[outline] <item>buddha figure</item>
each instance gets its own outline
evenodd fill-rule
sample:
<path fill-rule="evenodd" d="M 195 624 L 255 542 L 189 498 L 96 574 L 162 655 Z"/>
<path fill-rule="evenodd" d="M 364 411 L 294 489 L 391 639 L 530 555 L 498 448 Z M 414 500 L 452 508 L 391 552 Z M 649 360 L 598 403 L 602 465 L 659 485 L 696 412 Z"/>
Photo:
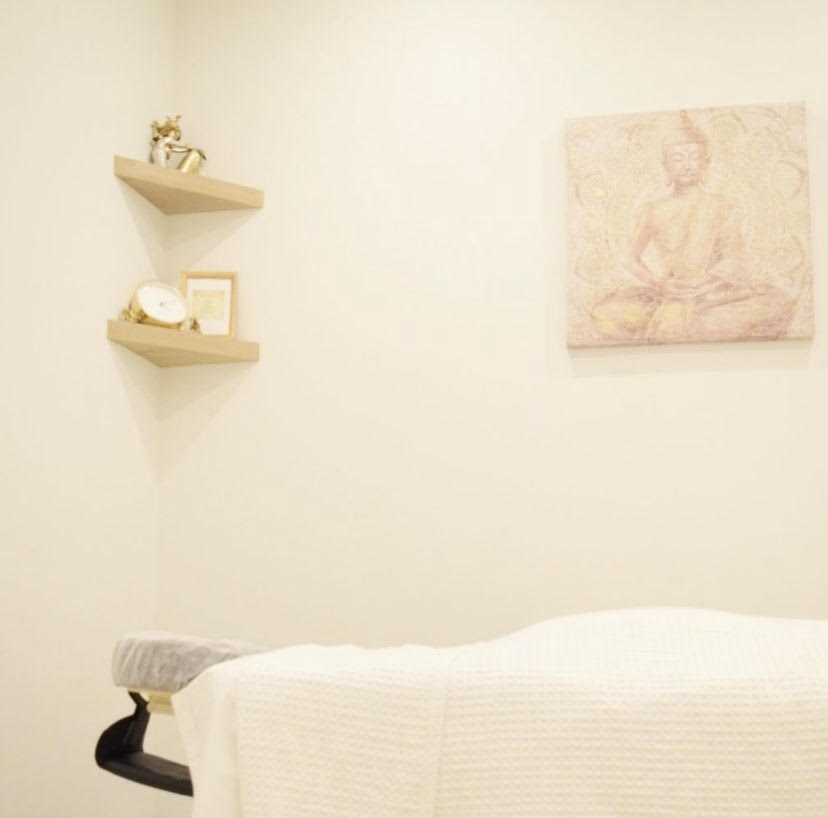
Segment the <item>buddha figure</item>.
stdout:
<path fill-rule="evenodd" d="M 618 341 L 643 342 L 695 341 L 779 337 L 790 322 L 796 304 L 776 288 L 752 283 L 745 261 L 743 243 L 736 212 L 725 197 L 703 189 L 710 158 L 708 139 L 682 111 L 680 126 L 669 133 L 662 143 L 662 164 L 671 190 L 668 195 L 645 204 L 639 212 L 625 258 L 621 262 L 622 269 L 637 280 L 639 285 L 617 291 L 601 300 L 592 308 L 593 323 L 605 337 Z M 649 249 L 649 263 L 643 258 Z"/>

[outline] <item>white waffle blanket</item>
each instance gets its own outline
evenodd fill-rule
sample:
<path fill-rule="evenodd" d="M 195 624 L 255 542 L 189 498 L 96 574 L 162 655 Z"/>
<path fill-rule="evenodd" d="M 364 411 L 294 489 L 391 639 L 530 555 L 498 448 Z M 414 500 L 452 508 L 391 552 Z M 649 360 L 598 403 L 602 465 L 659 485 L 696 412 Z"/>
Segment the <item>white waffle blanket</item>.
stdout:
<path fill-rule="evenodd" d="M 379 650 L 303 646 L 245 658 L 211 668 L 173 698 L 196 788 L 193 818 L 828 818 L 828 622 L 767 619 L 688 609 L 641 609 L 558 618 L 491 642 L 443 649 L 415 646 Z"/>

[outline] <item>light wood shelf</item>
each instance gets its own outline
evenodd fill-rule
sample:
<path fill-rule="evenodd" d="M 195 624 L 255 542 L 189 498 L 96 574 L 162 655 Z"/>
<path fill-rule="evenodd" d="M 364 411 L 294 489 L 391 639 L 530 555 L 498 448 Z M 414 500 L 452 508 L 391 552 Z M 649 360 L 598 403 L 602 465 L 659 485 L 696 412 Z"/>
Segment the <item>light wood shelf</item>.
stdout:
<path fill-rule="evenodd" d="M 264 191 L 212 178 L 159 167 L 148 162 L 116 156 L 114 158 L 114 173 L 166 214 L 176 214 L 241 209 L 263 208 Z"/>
<path fill-rule="evenodd" d="M 171 367 L 204 364 L 254 362 L 259 360 L 259 343 L 222 336 L 210 336 L 125 321 L 109 320 L 107 330 L 107 337 L 160 367 Z"/>

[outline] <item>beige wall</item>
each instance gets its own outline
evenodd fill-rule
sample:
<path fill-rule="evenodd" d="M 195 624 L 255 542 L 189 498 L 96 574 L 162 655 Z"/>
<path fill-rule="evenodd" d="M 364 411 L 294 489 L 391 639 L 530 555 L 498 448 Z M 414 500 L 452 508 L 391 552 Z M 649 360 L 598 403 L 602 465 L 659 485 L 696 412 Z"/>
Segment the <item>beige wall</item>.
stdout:
<path fill-rule="evenodd" d="M 488 637 L 559 613 L 633 605 L 694 605 L 779 615 L 828 616 L 826 579 L 828 352 L 823 336 L 811 342 L 568 352 L 564 346 L 563 303 L 564 237 L 563 118 L 592 114 L 805 99 L 809 107 L 818 326 L 827 315 L 821 273 L 828 128 L 823 35 L 828 12 L 822 3 L 716 3 L 593 2 L 261 2 L 200 4 L 185 0 L 179 69 L 192 137 L 208 150 L 210 173 L 266 188 L 266 209 L 252 216 L 181 218 L 168 260 L 171 269 L 238 269 L 241 279 L 239 334 L 262 342 L 260 364 L 162 374 L 161 623 L 170 628 L 244 636 L 272 645 L 308 641 L 384 644 L 406 641 L 446 643 Z"/>
<path fill-rule="evenodd" d="M 0 407 L 0 538 L 4 556 L 0 580 L 0 771 L 0 814 L 9 818 L 151 816 L 162 800 L 155 792 L 125 785 L 94 767 L 93 751 L 100 729 L 128 712 L 126 696 L 111 685 L 108 662 L 117 634 L 154 623 L 157 603 L 159 373 L 105 340 L 105 319 L 115 316 L 131 286 L 158 271 L 162 241 L 155 212 L 124 190 L 111 173 L 112 154 L 144 155 L 149 121 L 171 105 L 173 10 L 164 0 L 138 2 L 0 3 L 0 106 L 3 112 L 3 151 L 0 163 L 0 275 L 3 284 L 2 341 L 0 348 L 4 378 Z"/>
<path fill-rule="evenodd" d="M 130 785 L 94 770 L 91 749 L 102 726 L 125 713 L 126 698 L 108 683 L 109 652 L 119 632 L 151 626 L 252 639 L 273 646 L 294 642 L 447 643 L 484 638 L 560 613 L 633 605 L 700 605 L 779 615 L 827 617 L 826 594 L 828 349 L 821 333 L 814 342 L 567 352 L 563 340 L 563 118 L 651 109 L 805 99 L 809 107 L 818 333 L 827 314 L 822 275 L 828 121 L 823 34 L 828 16 L 821 3 L 680 3 L 420 0 L 102 2 L 8 4 L 0 32 L 0 98 L 9 118 L 0 173 L 0 258 L 7 305 L 2 353 L 7 386 L 0 410 L 4 462 L 0 530 L 7 557 L 0 584 L 3 653 L 0 814 L 22 816 L 186 815 L 189 802 Z M 160 371 L 104 340 L 104 324 L 142 277 L 176 278 L 181 269 L 237 269 L 241 277 L 239 335 L 262 342 L 260 364 Z M 187 139 L 207 149 L 209 174 L 266 188 L 264 211 L 165 218 L 111 176 L 111 155 L 145 156 L 148 120 L 181 112 Z"/>

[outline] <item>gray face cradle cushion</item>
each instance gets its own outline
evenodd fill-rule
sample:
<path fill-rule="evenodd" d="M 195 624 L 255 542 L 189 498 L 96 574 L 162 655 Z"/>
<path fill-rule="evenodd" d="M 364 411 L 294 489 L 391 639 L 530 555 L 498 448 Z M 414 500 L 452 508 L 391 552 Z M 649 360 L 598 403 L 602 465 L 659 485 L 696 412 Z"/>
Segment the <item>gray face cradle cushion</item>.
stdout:
<path fill-rule="evenodd" d="M 186 686 L 198 675 L 215 664 L 261 652 L 265 649 L 243 642 L 219 639 L 209 639 L 157 631 L 150 631 L 124 635 L 117 643 L 113 655 L 112 669 L 114 685 L 126 687 L 135 705 L 134 713 L 115 722 L 102 733 L 96 745 L 95 756 L 98 765 L 109 772 L 132 781 L 173 793 L 188 796 L 193 794 L 192 780 L 187 766 L 144 751 L 143 745 L 151 711 L 142 693 L 152 699 L 152 693 L 174 694 Z"/>
<path fill-rule="evenodd" d="M 180 690 L 202 672 L 214 664 L 249 655 L 264 652 L 263 648 L 239 641 L 218 639 L 208 639 L 158 631 L 149 631 L 121 636 L 114 649 L 112 668 L 114 685 L 137 690 L 163 691 L 173 693 Z"/>

